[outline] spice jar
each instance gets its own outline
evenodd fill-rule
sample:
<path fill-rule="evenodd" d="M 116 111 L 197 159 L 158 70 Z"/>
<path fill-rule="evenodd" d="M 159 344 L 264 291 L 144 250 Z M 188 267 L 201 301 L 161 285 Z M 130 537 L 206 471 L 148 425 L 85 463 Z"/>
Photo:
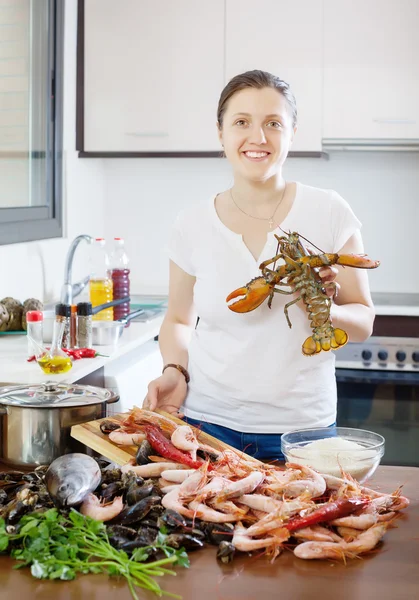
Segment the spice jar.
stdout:
<path fill-rule="evenodd" d="M 55 319 L 56 323 L 64 323 L 64 327 L 62 336 L 61 347 L 66 349 L 70 349 L 70 328 L 71 306 L 69 305 L 60 303 L 56 305 L 55 313 L 57 314 Z"/>
<path fill-rule="evenodd" d="M 37 356 L 43 351 L 43 311 L 29 311 L 26 313 L 27 327 L 28 353 L 28 357 Z"/>
<path fill-rule="evenodd" d="M 82 302 L 77 304 L 77 346 L 80 348 L 92 348 L 92 304 L 89 302 Z"/>

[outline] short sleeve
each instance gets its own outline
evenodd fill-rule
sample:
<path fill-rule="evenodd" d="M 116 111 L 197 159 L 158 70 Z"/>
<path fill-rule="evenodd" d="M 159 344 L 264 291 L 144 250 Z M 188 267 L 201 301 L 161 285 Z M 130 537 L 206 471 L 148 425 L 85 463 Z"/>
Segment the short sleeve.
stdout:
<path fill-rule="evenodd" d="M 333 252 L 339 252 L 353 234 L 362 227 L 362 224 L 353 211 L 348 202 L 343 199 L 337 192 L 332 191 L 332 206 L 333 240 Z"/>
<path fill-rule="evenodd" d="M 188 224 L 182 212 L 176 219 L 172 227 L 169 238 L 168 249 L 168 254 L 169 258 L 188 274 L 195 275 L 195 270 L 192 259 L 193 253 L 193 244 L 191 238 L 191 231 L 189 231 Z"/>

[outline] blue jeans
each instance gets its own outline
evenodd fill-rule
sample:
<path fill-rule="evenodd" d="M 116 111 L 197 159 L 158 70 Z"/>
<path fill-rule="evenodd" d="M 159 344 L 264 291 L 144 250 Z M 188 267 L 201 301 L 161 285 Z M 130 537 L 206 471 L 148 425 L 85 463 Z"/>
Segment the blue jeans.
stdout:
<path fill-rule="evenodd" d="M 266 459 L 284 461 L 285 458 L 281 451 L 281 434 L 267 434 L 245 433 L 230 429 L 226 427 L 210 423 L 198 421 L 188 417 L 183 417 L 186 422 L 198 428 L 205 433 L 206 433 L 258 459 Z M 333 427 L 337 424 L 334 423 L 328 427 Z M 331 435 L 335 435 L 332 430 Z"/>

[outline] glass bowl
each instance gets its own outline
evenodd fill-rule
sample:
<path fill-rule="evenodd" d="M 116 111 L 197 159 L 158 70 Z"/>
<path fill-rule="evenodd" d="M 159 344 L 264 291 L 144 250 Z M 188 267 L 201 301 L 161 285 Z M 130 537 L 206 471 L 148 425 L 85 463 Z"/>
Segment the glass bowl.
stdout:
<path fill-rule="evenodd" d="M 320 428 L 295 430 L 284 433 L 281 438 L 281 449 L 287 462 L 309 466 L 321 473 L 341 477 L 343 471 L 362 483 L 372 476 L 380 463 L 385 447 L 385 440 L 383 436 L 373 432 L 360 429 L 341 427 L 324 427 Z"/>

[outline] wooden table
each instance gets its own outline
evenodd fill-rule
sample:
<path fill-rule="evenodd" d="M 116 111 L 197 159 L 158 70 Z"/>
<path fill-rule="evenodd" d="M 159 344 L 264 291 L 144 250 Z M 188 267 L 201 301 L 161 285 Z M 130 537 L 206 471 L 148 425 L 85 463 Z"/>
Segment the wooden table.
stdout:
<path fill-rule="evenodd" d="M 391 492 L 403 483 L 403 493 L 411 499 L 411 505 L 397 522 L 397 526 L 387 532 L 382 545 L 370 555 L 350 561 L 346 564 L 323 561 L 306 561 L 296 558 L 290 551 L 284 551 L 272 565 L 264 556 L 258 557 L 242 556 L 229 565 L 221 565 L 215 558 L 216 548 L 211 546 L 190 555 L 191 569 L 179 569 L 176 577 L 167 576 L 161 580 L 162 587 L 168 591 L 181 595 L 184 600 L 302 600 L 319 598 L 323 600 L 409 600 L 419 599 L 419 468 L 382 466 L 368 484 L 376 490 Z M 98 575 L 79 576 L 75 581 L 68 582 L 35 580 L 30 574 L 29 569 L 13 570 L 13 560 L 3 556 L 0 560 L 0 599 L 21 600 L 129 600 L 131 595 L 125 582 Z M 149 600 L 157 597 L 151 594 L 139 592 L 139 597 Z"/>

